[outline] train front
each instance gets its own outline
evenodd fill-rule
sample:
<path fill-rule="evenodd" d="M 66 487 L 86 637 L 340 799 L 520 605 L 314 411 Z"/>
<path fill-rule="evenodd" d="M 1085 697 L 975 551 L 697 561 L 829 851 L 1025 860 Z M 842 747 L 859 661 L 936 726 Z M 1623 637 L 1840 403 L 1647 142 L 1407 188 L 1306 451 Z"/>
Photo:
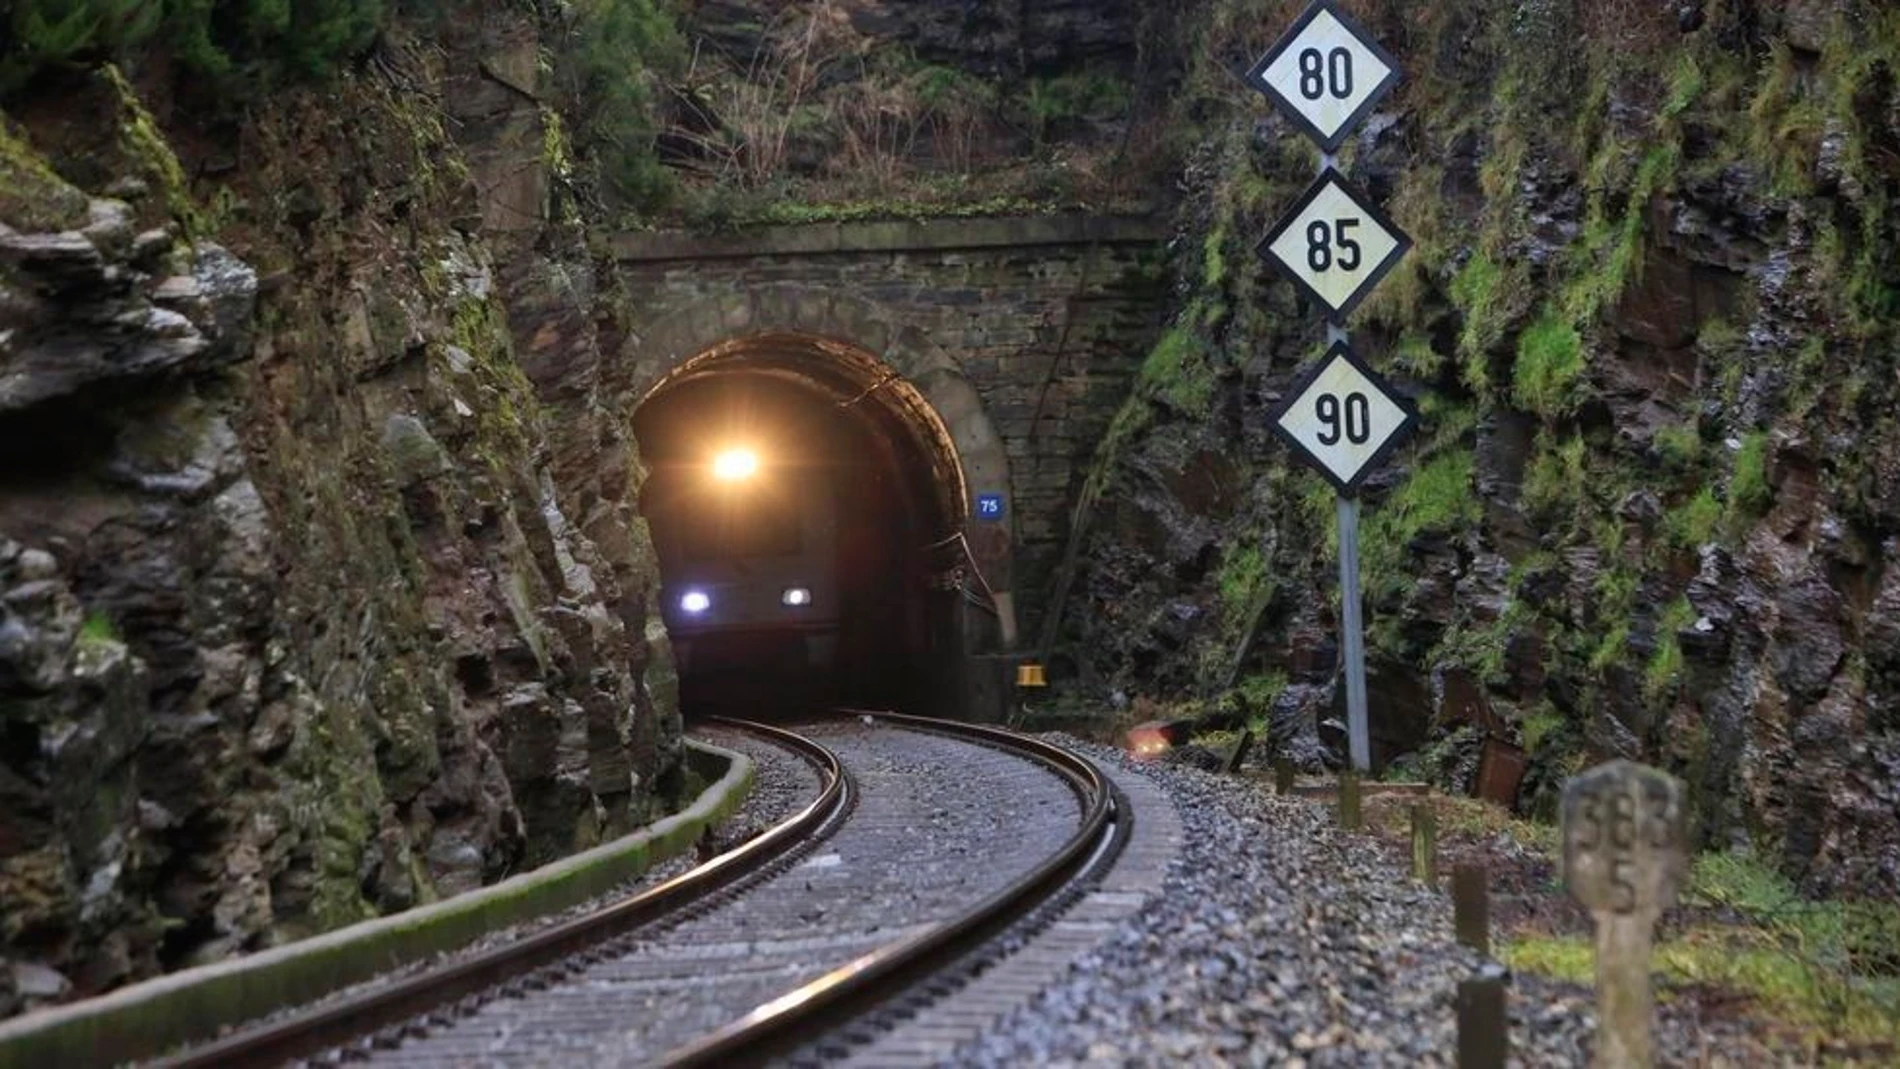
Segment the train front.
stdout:
<path fill-rule="evenodd" d="M 772 460 L 752 445 L 726 446 L 701 464 L 672 465 L 655 470 L 647 488 L 648 509 L 667 582 L 663 612 L 682 676 L 695 682 L 695 702 L 737 710 L 760 702 L 819 701 L 835 654 L 840 611 L 836 573 L 834 495 L 828 473 Z"/>

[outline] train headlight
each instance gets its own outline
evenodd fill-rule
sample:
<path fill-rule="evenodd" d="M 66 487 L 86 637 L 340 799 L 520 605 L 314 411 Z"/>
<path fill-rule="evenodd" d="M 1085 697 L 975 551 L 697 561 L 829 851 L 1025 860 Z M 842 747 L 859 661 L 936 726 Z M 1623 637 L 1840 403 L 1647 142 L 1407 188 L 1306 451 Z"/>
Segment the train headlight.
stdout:
<path fill-rule="evenodd" d="M 726 482 L 739 482 L 750 478 L 758 472 L 760 464 L 758 455 L 750 449 L 742 448 L 733 448 L 720 453 L 714 459 L 712 469 L 715 479 Z"/>
<path fill-rule="evenodd" d="M 788 607 L 799 607 L 811 605 L 812 600 L 812 593 L 808 588 L 794 587 L 785 589 L 782 594 L 782 604 Z"/>
<path fill-rule="evenodd" d="M 702 591 L 695 590 L 686 592 L 680 599 L 680 608 L 686 613 L 696 615 L 706 612 L 711 607 L 711 600 L 708 594 Z"/>

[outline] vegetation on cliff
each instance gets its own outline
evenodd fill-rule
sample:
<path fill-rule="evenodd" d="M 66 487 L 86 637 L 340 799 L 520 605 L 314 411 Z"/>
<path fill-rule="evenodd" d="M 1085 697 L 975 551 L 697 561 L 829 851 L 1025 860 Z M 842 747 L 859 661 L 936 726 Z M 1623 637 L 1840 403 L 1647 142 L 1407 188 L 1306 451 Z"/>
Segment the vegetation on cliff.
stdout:
<path fill-rule="evenodd" d="M 1426 417 L 1419 437 L 1368 490 L 1364 536 L 1375 716 L 1384 754 L 1468 788 L 1486 736 L 1529 753 L 1521 805 L 1548 814 L 1562 778 L 1594 758 L 1621 753 L 1661 763 L 1689 781 L 1704 842 L 1746 841 L 1812 889 L 1887 895 L 1900 879 L 1894 629 L 1882 621 L 1900 593 L 1889 533 L 1900 528 L 1893 365 L 1900 251 L 1893 206 L 1900 191 L 1900 23 L 1882 6 L 1858 3 L 1629 5 L 1594 1 L 1413 7 L 1371 0 L 1350 5 L 1406 65 L 1399 94 L 1344 151 L 1343 163 L 1418 243 L 1354 321 L 1354 344 L 1417 400 Z M 1174 113 L 1188 129 L 1179 312 L 1088 477 L 1079 538 L 1082 605 L 1064 614 L 1088 675 L 1113 687 L 1237 716 L 1261 714 L 1239 683 L 1271 678 L 1275 741 L 1308 762 L 1323 759 L 1312 725 L 1335 716 L 1333 628 L 1330 491 L 1263 433 L 1270 404 L 1319 345 L 1318 316 L 1256 263 L 1250 247 L 1313 175 L 1314 152 L 1238 78 L 1302 5 L 1289 0 L 1227 0 L 1202 7 L 1175 43 L 1188 66 Z M 1217 548 L 1145 542 L 1129 532 L 1197 530 L 1157 477 L 1232 480 Z M 1169 622 L 1189 615 L 1211 623 L 1183 636 Z M 1224 564 L 1210 570 L 1187 558 L 1204 548 Z"/>
<path fill-rule="evenodd" d="M 53 255 L 0 255 L 0 441 L 29 461 L 0 476 L 0 972 L 0 1014 L 280 942 L 476 886 L 619 833 L 655 814 L 679 780 L 677 704 L 654 604 L 654 567 L 624 473 L 639 471 L 620 414 L 586 388 L 549 389 L 526 369 L 593 382 L 601 323 L 587 250 L 574 235 L 594 201 L 590 142 L 567 139 L 610 78 L 541 93 L 540 42 L 626 34 L 613 20 L 653 8 L 620 1 L 571 8 L 334 4 L 29 5 L 13 10 L 0 95 L 0 231 L 13 248 L 53 248 Z M 12 984 L 14 962 L 46 980 L 23 999 Z M 611 484 L 597 469 L 611 446 L 622 472 Z"/>

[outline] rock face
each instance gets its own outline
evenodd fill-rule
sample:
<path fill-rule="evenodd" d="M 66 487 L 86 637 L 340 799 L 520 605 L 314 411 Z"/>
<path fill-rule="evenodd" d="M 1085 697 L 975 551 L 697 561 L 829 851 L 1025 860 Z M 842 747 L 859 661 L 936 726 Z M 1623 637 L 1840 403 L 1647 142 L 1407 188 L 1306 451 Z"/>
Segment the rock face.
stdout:
<path fill-rule="evenodd" d="M 155 119 L 112 71 L 81 85 L 0 125 L 0 439 L 9 460 L 0 476 L 0 978 L 0 1013 L 263 946 L 470 888 L 571 851 L 650 816 L 678 767 L 678 728 L 669 657 L 652 608 L 657 569 L 631 502 L 640 468 L 619 409 L 587 389 L 605 309 L 578 244 L 536 258 L 546 199 L 522 225 L 485 226 L 480 166 L 542 171 L 541 120 L 527 149 L 471 125 L 461 145 L 442 135 L 455 76 L 394 51 L 391 63 L 342 85 L 333 99 L 291 93 L 255 110 L 242 129 L 243 162 L 187 159 L 190 173 L 217 173 L 214 201 L 198 209 Z M 534 41 L 535 26 L 517 21 L 492 31 Z"/>
<path fill-rule="evenodd" d="M 1353 321 L 1354 344 L 1422 405 L 1423 432 L 1366 490 L 1365 551 L 1375 730 L 1398 756 L 1470 789 L 1485 736 L 1530 752 L 1519 804 L 1547 809 L 1561 780 L 1592 760 L 1622 755 L 1660 763 L 1687 779 L 1705 843 L 1752 843 L 1817 889 L 1891 897 L 1900 881 L 1896 610 L 1900 608 L 1900 494 L 1893 274 L 1900 257 L 1896 22 L 1876 4 L 1712 5 L 1496 4 L 1400 18 L 1380 4 L 1352 4 L 1404 63 L 1407 83 L 1350 147 L 1343 164 L 1417 240 L 1417 249 Z M 1296 759 L 1338 762 L 1332 494 L 1265 434 L 1270 410 L 1319 341 L 1317 313 L 1256 267 L 1248 248 L 1311 179 L 1313 157 L 1220 64 L 1249 55 L 1240 4 L 1214 4 L 1196 44 L 1211 59 L 1191 81 L 1230 88 L 1232 109 L 1202 108 L 1185 185 L 1181 312 L 1096 462 L 1065 633 L 1078 684 L 1265 719 Z"/>

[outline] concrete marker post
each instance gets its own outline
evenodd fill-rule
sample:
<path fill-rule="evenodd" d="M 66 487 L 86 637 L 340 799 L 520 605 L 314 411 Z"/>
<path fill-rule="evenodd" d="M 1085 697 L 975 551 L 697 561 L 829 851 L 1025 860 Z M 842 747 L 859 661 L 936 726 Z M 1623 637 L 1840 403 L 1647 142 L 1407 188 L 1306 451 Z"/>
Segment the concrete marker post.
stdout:
<path fill-rule="evenodd" d="M 1566 782 L 1562 802 L 1563 879 L 1571 894 L 1594 916 L 1599 1030 L 1593 1064 L 1603 1069 L 1646 1069 L 1654 1063 L 1654 1001 L 1650 971 L 1654 927 L 1663 910 L 1674 903 L 1687 874 L 1686 815 L 1680 783 L 1660 770 L 1620 759 L 1596 767 Z"/>
<path fill-rule="evenodd" d="M 1275 790 L 1276 794 L 1283 796 L 1291 793 L 1295 784 L 1296 770 L 1290 759 L 1282 756 L 1274 760 Z"/>

